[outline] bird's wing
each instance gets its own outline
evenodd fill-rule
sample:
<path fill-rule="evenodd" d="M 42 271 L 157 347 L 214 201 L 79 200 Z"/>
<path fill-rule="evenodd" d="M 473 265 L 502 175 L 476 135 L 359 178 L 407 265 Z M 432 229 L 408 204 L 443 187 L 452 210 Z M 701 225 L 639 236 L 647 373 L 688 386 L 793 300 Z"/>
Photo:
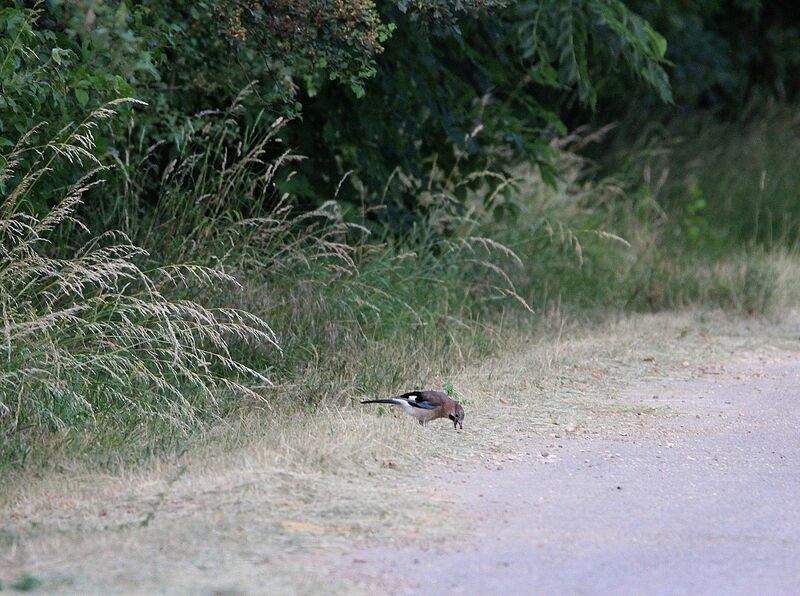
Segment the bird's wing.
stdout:
<path fill-rule="evenodd" d="M 410 392 L 398 397 L 413 407 L 424 409 L 434 409 L 443 405 L 443 401 L 442 396 L 437 393 L 426 391 L 420 392 Z"/>

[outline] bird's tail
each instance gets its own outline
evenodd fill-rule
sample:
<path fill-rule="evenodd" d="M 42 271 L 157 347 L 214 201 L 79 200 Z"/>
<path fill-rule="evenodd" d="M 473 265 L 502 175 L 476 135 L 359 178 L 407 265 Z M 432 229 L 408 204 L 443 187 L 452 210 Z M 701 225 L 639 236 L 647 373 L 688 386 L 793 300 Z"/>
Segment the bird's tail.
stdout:
<path fill-rule="evenodd" d="M 396 402 L 391 399 L 376 399 L 374 400 L 369 400 L 361 401 L 361 404 L 379 403 L 386 404 L 395 404 Z"/>

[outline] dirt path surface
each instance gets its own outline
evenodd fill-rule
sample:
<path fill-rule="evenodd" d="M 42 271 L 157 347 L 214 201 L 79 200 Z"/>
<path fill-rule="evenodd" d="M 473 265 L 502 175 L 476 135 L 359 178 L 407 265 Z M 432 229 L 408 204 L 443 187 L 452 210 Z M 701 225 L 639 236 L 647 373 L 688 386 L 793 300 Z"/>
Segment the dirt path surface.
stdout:
<path fill-rule="evenodd" d="M 464 527 L 459 536 L 443 542 L 395 547 L 370 545 L 336 559 L 334 577 L 343 577 L 366 590 L 406 594 L 753 594 L 796 594 L 800 583 L 800 359 L 796 352 L 768 349 L 743 355 L 724 365 L 702 368 L 695 379 L 646 382 L 628 390 L 622 399 L 634 408 L 625 430 L 596 435 L 558 432 L 520 448 L 520 452 L 503 461 L 481 466 L 466 464 L 440 479 L 420 479 L 432 483 L 428 493 L 438 502 L 451 502 L 440 521 Z M 426 507 L 424 501 L 407 505 Z"/>
<path fill-rule="evenodd" d="M 554 325 L 537 331 L 508 350 L 463 369 L 454 380 L 468 413 L 462 433 L 445 424 L 421 427 L 404 415 L 381 414 L 360 404 L 318 412 L 243 418 L 200 438 L 181 457 L 167 456 L 111 473 L 63 455 L 48 466 L 0 479 L 0 584 L 43 594 L 493 594 L 567 594 L 798 593 L 800 566 L 800 312 L 777 321 L 725 317 L 722 313 L 690 312 L 624 317 L 595 327 Z"/>

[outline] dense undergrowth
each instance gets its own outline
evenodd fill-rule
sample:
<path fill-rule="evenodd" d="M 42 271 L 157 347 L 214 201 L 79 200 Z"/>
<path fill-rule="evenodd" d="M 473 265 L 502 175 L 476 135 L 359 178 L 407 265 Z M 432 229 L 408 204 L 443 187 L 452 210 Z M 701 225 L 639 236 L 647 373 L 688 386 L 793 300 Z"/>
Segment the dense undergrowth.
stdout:
<path fill-rule="evenodd" d="M 279 187 L 299 158 L 279 141 L 285 122 L 257 122 L 243 132 L 228 113 L 184 133 L 179 155 L 161 172 L 157 189 L 147 185 L 157 163 L 116 161 L 123 173 L 102 186 L 103 172 L 90 153 L 96 121 L 113 115 L 106 107 L 43 147 L 20 144 L 6 155 L 1 175 L 8 191 L 1 208 L 2 252 L 0 256 L 3 358 L 0 367 L 0 470 L 44 463 L 54 449 L 109 466 L 183 449 L 196 436 L 242 407 L 255 416 L 275 408 L 346 406 L 356 397 L 388 394 L 443 378 L 465 364 L 513 342 L 545 316 L 590 318 L 627 311 L 693 307 L 722 308 L 747 316 L 767 314 L 792 300 L 796 171 L 787 157 L 797 142 L 790 134 L 765 134 L 793 129 L 793 111 L 783 112 L 746 127 L 718 127 L 675 143 L 665 136 L 617 159 L 619 175 L 600 179 L 592 165 L 570 150 L 576 139 L 558 145 L 558 183 L 547 185 L 535 169 L 521 164 L 512 173 L 443 171 L 431 158 L 421 179 L 399 170 L 385 183 L 384 204 L 371 200 L 361 209 L 343 206 L 335 199 L 347 176 L 331 189 L 331 199 L 314 210 L 301 210 Z M 86 175 L 64 190 L 48 211 L 39 214 L 25 198 L 61 161 L 82 163 Z M 398 235 L 375 211 L 391 208 L 389 188 L 396 183 L 414 189 L 426 212 L 407 232 Z"/>

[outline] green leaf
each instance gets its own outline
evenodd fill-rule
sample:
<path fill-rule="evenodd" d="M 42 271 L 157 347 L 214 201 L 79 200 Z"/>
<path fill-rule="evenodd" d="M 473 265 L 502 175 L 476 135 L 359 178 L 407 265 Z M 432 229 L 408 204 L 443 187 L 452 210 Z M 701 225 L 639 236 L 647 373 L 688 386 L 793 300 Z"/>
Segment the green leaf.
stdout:
<path fill-rule="evenodd" d="M 658 58 L 662 58 L 666 55 L 667 47 L 667 40 L 661 35 L 657 32 L 653 30 L 649 30 L 650 36 L 655 46 Z"/>
<path fill-rule="evenodd" d="M 75 95 L 78 102 L 81 107 L 85 107 L 89 100 L 89 96 L 88 92 L 82 89 L 75 89 Z"/>
<path fill-rule="evenodd" d="M 26 574 L 11 583 L 10 586 L 13 590 L 20 591 L 31 591 L 42 585 L 42 580 L 34 576 Z"/>
<path fill-rule="evenodd" d="M 353 92 L 357 98 L 362 99 L 365 95 L 365 89 L 360 83 L 356 82 L 351 82 L 350 87 Z"/>

